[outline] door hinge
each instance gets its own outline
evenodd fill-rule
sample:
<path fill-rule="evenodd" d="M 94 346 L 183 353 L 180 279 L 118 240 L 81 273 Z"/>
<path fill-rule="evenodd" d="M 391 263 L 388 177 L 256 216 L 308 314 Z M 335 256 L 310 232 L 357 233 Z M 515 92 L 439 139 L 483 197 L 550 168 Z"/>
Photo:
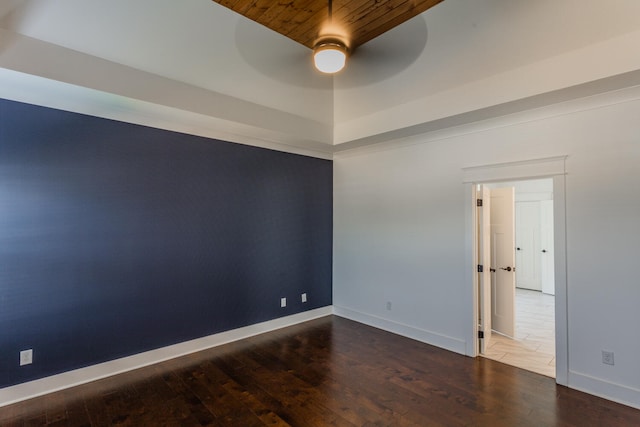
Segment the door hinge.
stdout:
<path fill-rule="evenodd" d="M 478 331 L 478 338 L 480 339 L 484 339 L 484 332 L 482 331 Z"/>
<path fill-rule="evenodd" d="M 477 265 L 477 271 L 478 273 L 482 273 L 483 271 L 483 265 Z"/>
<path fill-rule="evenodd" d="M 482 207 L 483 205 L 483 199 L 477 199 L 477 207 Z"/>

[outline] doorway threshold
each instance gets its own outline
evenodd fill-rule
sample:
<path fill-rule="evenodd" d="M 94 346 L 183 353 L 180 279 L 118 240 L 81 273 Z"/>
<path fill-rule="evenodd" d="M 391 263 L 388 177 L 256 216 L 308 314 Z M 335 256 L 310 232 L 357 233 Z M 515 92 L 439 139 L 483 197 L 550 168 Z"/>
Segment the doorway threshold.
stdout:
<path fill-rule="evenodd" d="M 514 338 L 507 337 L 493 331 L 490 345 L 482 356 L 497 361 L 554 378 L 556 373 L 554 311 L 555 297 L 541 292 L 522 289 L 516 289 L 516 333 Z"/>

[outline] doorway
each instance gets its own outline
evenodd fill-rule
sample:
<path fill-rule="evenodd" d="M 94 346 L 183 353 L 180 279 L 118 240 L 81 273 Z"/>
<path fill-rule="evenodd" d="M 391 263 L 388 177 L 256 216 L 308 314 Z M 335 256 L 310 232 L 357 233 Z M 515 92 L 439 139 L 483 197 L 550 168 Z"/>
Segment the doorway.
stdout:
<path fill-rule="evenodd" d="M 478 281 L 480 324 L 483 334 L 478 347 L 482 356 L 555 378 L 555 302 L 553 276 L 553 179 L 539 179 L 482 184 L 477 186 L 477 193 L 482 200 L 477 202 L 478 210 Z"/>
<path fill-rule="evenodd" d="M 480 275 L 477 271 L 478 249 L 477 233 L 478 223 L 476 203 L 477 197 L 477 183 L 511 181 L 534 179 L 551 178 L 553 182 L 553 209 L 554 247 L 553 260 L 555 275 L 555 320 L 556 384 L 568 385 L 569 368 L 568 361 L 567 271 L 566 248 L 566 156 L 533 159 L 466 167 L 462 168 L 462 175 L 465 188 L 465 239 L 466 245 L 465 256 L 467 268 L 465 274 L 466 281 L 469 285 L 468 302 L 469 311 L 467 340 L 470 344 L 466 354 L 474 357 L 479 355 L 481 342 L 478 338 L 483 333 L 480 321 L 480 310 L 482 295 L 479 289 Z"/>

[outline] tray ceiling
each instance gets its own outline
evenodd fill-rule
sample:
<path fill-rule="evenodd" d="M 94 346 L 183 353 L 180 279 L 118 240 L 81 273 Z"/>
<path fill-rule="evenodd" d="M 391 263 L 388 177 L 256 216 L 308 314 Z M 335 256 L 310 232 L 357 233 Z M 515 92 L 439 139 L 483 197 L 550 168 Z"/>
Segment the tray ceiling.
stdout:
<path fill-rule="evenodd" d="M 299 43 L 312 49 L 319 36 L 337 32 L 346 39 L 347 44 L 352 50 L 436 5 L 444 0 L 343 0 L 333 1 L 332 10 L 332 24 L 329 25 L 328 0 L 299 1 L 293 0 L 213 0 L 218 3 Z"/>

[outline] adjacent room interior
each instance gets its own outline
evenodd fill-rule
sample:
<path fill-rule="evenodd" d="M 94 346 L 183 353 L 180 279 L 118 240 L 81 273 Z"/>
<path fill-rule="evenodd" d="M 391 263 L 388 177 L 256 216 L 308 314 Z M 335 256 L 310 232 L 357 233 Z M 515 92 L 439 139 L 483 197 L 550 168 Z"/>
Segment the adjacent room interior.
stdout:
<path fill-rule="evenodd" d="M 503 301 L 493 295 L 490 302 L 505 302 L 514 306 L 506 311 L 513 312 L 513 333 L 493 329 L 490 343 L 481 354 L 486 357 L 555 378 L 555 284 L 553 259 L 553 183 L 551 179 L 533 180 L 484 184 L 491 191 L 497 189 L 513 189 L 513 201 L 509 203 L 508 214 L 512 216 L 513 244 L 509 244 L 513 252 L 510 259 L 514 264 L 511 272 L 502 273 L 512 277 L 515 294 Z M 509 267 L 508 262 L 504 265 L 496 259 L 496 250 L 490 247 L 492 256 L 490 265 L 491 281 L 495 282 L 498 271 L 505 266 Z M 493 234 L 487 238 L 492 243 L 498 239 L 493 236 L 496 231 L 488 230 Z M 496 204 L 490 203 L 488 209 L 497 209 Z M 496 284 L 492 282 L 492 291 L 496 289 Z M 489 198 L 496 197 L 488 193 Z M 493 227 L 495 222 L 489 221 Z"/>
<path fill-rule="evenodd" d="M 375 372 L 407 393 L 397 408 L 383 407 L 381 414 L 415 414 L 414 425 L 424 423 L 419 407 L 405 407 L 416 387 L 452 412 L 470 397 L 432 392 L 456 375 L 443 376 L 437 387 L 424 381 L 421 354 L 428 354 L 443 367 L 456 359 L 456 371 L 511 375 L 508 384 L 538 384 L 553 407 L 538 411 L 526 398 L 504 422 L 517 422 L 525 413 L 565 422 L 577 422 L 563 405 L 586 392 L 600 411 L 630 423 L 640 406 L 640 371 L 637 367 L 640 288 L 636 272 L 640 203 L 635 191 L 640 181 L 640 3 L 636 0 L 591 1 L 468 0 L 281 2 L 135 0 L 7 0 L 0 5 L 0 412 L 16 403 L 125 372 L 153 372 L 154 366 L 211 351 L 260 346 L 266 366 L 280 366 L 271 358 L 293 350 L 295 367 L 319 368 L 305 349 L 346 349 L 353 367 L 364 362 L 365 347 L 353 337 L 369 340 L 380 353 L 360 390 L 375 391 Z M 491 215 L 482 215 L 476 195 L 506 192 L 512 192 L 512 244 L 504 244 L 503 222 L 491 233 Z M 335 418 L 353 424 L 381 421 L 353 411 Z M 384 366 L 394 344 L 414 359 Z M 337 54 L 340 70 L 323 70 L 318 54 Z M 483 402 L 488 381 L 477 380 L 473 402 Z M 242 400 L 238 389 L 218 377 L 231 401 Z M 491 410 L 473 409 L 485 424 L 500 401 Z M 235 370 L 224 360 L 215 368 L 227 375 Z M 321 344 L 334 330 L 336 347 Z M 372 408 L 384 400 L 372 398 L 360 407 Z M 309 379 L 317 392 L 325 377 Z M 493 259 L 499 253 L 511 257 L 504 262 Z M 519 396 L 517 387 L 502 393 Z M 305 412 L 296 406 L 291 419 Z"/>

